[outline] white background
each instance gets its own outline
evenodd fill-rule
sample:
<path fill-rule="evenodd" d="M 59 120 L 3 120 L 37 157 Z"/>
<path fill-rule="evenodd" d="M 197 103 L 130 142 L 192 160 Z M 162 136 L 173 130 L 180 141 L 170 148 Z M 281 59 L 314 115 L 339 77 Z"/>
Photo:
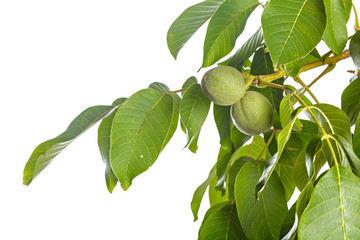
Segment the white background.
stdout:
<path fill-rule="evenodd" d="M 206 195 L 200 211 L 200 219 L 194 223 L 190 207 L 193 192 L 206 178 L 217 157 L 218 137 L 211 111 L 199 139 L 199 149 L 196 155 L 184 148 L 186 137 L 179 129 L 157 161 L 147 172 L 136 178 L 127 193 L 117 186 L 112 195 L 107 192 L 104 177 L 104 166 L 97 148 L 97 125 L 80 137 L 66 149 L 27 187 L 22 185 L 22 174 L 23 168 L 33 149 L 40 143 L 61 133 L 76 115 L 89 106 L 111 104 L 117 97 L 126 97 L 156 81 L 164 82 L 173 90 L 179 89 L 188 76 L 195 75 L 200 79 L 205 70 L 196 73 L 202 62 L 202 46 L 206 28 L 201 29 L 180 53 L 177 62 L 171 57 L 166 44 L 166 33 L 171 23 L 186 8 L 198 2 L 194 0 L 124 1 L 82 1 L 78 0 L 48 1 L 0 1 L 0 79 L 1 83 L 0 154 L 0 239 L 135 239 L 196 239 L 201 220 L 208 206 Z M 341 93 L 351 76 L 346 70 L 355 69 L 351 59 L 338 64 L 338 70 L 315 85 L 313 90 L 321 102 L 328 102 L 340 107 Z M 260 6 L 250 18 L 244 33 L 238 38 L 238 47 L 258 28 L 262 10 Z M 322 69 L 301 75 L 308 84 Z M 349 33 L 353 34 L 352 26 L 354 21 L 352 17 L 349 22 Z M 324 53 L 328 50 L 322 45 L 319 52 Z"/>

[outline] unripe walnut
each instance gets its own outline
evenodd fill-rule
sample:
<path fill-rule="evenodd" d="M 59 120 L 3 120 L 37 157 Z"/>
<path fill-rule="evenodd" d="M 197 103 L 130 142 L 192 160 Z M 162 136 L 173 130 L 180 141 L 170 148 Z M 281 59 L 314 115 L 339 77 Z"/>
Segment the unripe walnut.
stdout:
<path fill-rule="evenodd" d="M 221 66 L 213 68 L 205 73 L 202 79 L 201 86 L 202 90 L 207 97 L 216 104 L 224 106 L 228 106 L 233 104 L 243 97 L 245 90 L 245 84 L 244 79 L 241 73 L 235 68 L 227 66 Z"/>
<path fill-rule="evenodd" d="M 232 105 L 231 110 L 231 116 L 234 123 L 237 128 L 242 132 L 248 135 L 258 135 L 265 132 L 270 129 L 273 124 L 274 115 L 273 108 L 271 104 L 266 97 L 259 93 L 254 91 L 250 91 L 245 93 L 245 95 L 239 101 Z"/>

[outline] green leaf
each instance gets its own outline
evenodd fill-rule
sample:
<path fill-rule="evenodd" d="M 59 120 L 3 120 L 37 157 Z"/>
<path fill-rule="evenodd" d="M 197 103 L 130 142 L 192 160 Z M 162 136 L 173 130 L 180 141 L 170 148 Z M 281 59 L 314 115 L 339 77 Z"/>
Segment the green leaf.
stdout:
<path fill-rule="evenodd" d="M 343 92 L 341 98 L 341 106 L 342 110 L 346 113 L 349 118 L 351 125 L 354 125 L 355 123 L 360 110 L 360 77 L 355 80 L 349 84 Z"/>
<path fill-rule="evenodd" d="M 303 108 L 302 107 L 298 109 L 296 114 L 290 123 L 283 128 L 278 135 L 277 139 L 278 145 L 278 152 L 268 161 L 266 166 L 261 177 L 256 185 L 255 194 L 256 198 L 259 198 L 259 196 L 265 188 L 270 178 L 270 177 L 275 169 L 277 164 L 278 163 L 286 144 L 288 141 L 290 137 L 291 133 L 291 131 L 297 119 L 299 114 L 305 109 Z"/>
<path fill-rule="evenodd" d="M 224 0 L 207 0 L 192 6 L 186 9 L 173 23 L 170 27 L 167 34 L 167 41 L 168 47 L 172 55 L 176 60 L 178 54 L 181 49 L 197 30 L 210 18 L 219 6 Z"/>
<path fill-rule="evenodd" d="M 289 63 L 285 65 L 285 69 L 287 74 L 292 77 L 296 77 L 299 73 L 300 70 L 305 63 L 307 63 L 315 61 L 321 59 L 321 57 L 316 48 L 315 49 L 302 59 Z"/>
<path fill-rule="evenodd" d="M 268 75 L 274 73 L 274 67 L 269 53 L 265 52 L 264 47 L 260 47 L 256 52 L 253 58 L 253 60 L 250 73 L 253 75 Z M 256 91 L 262 93 L 271 103 L 274 110 L 274 124 L 273 124 L 275 128 L 279 129 L 281 128 L 279 115 L 280 111 L 280 103 L 283 98 L 283 89 L 269 87 L 261 88 L 251 87 L 251 91 Z M 274 83 L 278 84 L 283 85 L 284 80 L 285 79 L 281 78 L 274 81 Z"/>
<path fill-rule="evenodd" d="M 171 121 L 171 125 L 169 129 L 168 133 L 164 142 L 162 150 L 164 148 L 170 140 L 174 134 L 176 130 L 178 125 L 179 115 L 180 106 L 181 98 L 176 94 L 171 94 L 173 101 L 174 106 L 173 107 L 173 111 Z M 170 90 L 165 84 L 159 82 L 155 82 L 151 84 L 148 87 L 154 89 L 160 92 L 160 93 L 167 94 L 171 91 Z"/>
<path fill-rule="evenodd" d="M 191 209 L 194 217 L 194 221 L 196 221 L 198 218 L 198 213 L 201 203 L 203 197 L 210 183 L 215 176 L 216 174 L 216 170 L 215 165 L 211 170 L 209 174 L 207 179 L 195 190 L 191 203 Z"/>
<path fill-rule="evenodd" d="M 262 28 L 259 28 L 239 49 L 235 54 L 225 61 L 220 63 L 219 65 L 225 65 L 234 67 L 238 69 L 242 67 L 247 59 L 251 57 L 251 56 L 262 43 L 263 41 L 263 37 Z"/>
<path fill-rule="evenodd" d="M 256 159 L 260 156 L 261 153 L 265 146 L 265 144 L 264 139 L 260 136 L 254 136 L 250 144 L 243 146 L 237 149 L 233 154 L 230 161 L 231 164 L 235 162 L 239 158 L 244 156 L 249 157 Z"/>
<path fill-rule="evenodd" d="M 248 162 L 253 161 L 255 162 L 255 159 L 248 157 L 241 157 L 235 161 L 231 166 L 229 172 L 227 180 L 227 185 L 228 195 L 229 200 L 232 201 L 235 199 L 235 191 L 234 193 L 235 185 L 235 181 L 238 173 L 244 165 Z"/>
<path fill-rule="evenodd" d="M 209 185 L 209 198 L 210 206 L 213 206 L 217 204 L 225 201 L 229 201 L 228 196 L 229 195 L 225 192 L 225 188 L 224 191 L 224 195 L 223 192 L 216 189 L 217 182 L 218 182 L 216 178 L 214 177 L 211 181 Z"/>
<path fill-rule="evenodd" d="M 81 113 L 73 120 L 65 131 L 58 136 L 50 140 L 48 140 L 38 145 L 34 150 L 28 161 L 25 166 L 23 176 L 23 185 L 29 185 L 36 176 L 51 163 L 52 160 L 65 148 L 79 136 L 98 121 L 108 115 L 116 106 L 94 106 L 85 110 Z"/>
<path fill-rule="evenodd" d="M 309 203 L 300 219 L 299 223 L 298 234 L 299 240 L 316 239 L 357 239 L 360 235 L 360 216 L 359 212 L 360 206 L 360 179 L 355 176 L 347 169 L 343 166 L 334 166 L 321 178 L 315 188 Z"/>
<path fill-rule="evenodd" d="M 216 209 L 210 212 L 212 213 L 207 217 L 206 221 L 204 220 L 199 231 L 199 235 L 198 240 L 212 240 L 216 239 L 221 240 L 242 240 L 246 239 L 241 227 L 237 213 L 236 209 L 236 205 L 232 203 L 227 203 L 229 204 L 223 207 L 221 202 L 221 208 L 214 206 Z"/>
<path fill-rule="evenodd" d="M 233 152 L 231 138 L 230 138 L 232 123 L 230 113 L 230 106 L 221 106 L 214 104 L 214 117 L 215 121 L 220 137 L 220 142 L 221 146 L 219 152 L 217 160 L 216 169 L 218 181 L 216 189 L 219 190 L 223 190 L 224 186 L 225 178 L 225 174 L 227 167 L 229 161 Z"/>
<path fill-rule="evenodd" d="M 354 134 L 353 139 L 353 148 L 355 153 L 359 158 L 360 156 L 360 113 L 357 118 Z"/>
<path fill-rule="evenodd" d="M 98 145 L 103 161 L 105 164 L 105 177 L 107 188 L 110 193 L 112 193 L 112 192 L 118 181 L 118 180 L 111 167 L 110 160 L 110 147 L 111 141 L 110 139 L 111 131 L 113 120 L 117 111 L 117 108 L 121 106 L 126 100 L 126 98 L 121 98 L 117 100 L 111 105 L 118 107 L 113 111 L 113 112 L 102 120 L 99 126 L 98 131 Z"/>
<path fill-rule="evenodd" d="M 235 150 L 236 149 L 237 149 L 244 145 L 251 137 L 239 131 L 235 125 L 232 125 L 231 132 L 231 140 L 233 144 Z"/>
<path fill-rule="evenodd" d="M 251 161 L 245 164 L 241 169 L 236 179 L 235 188 L 236 203 L 240 222 L 244 232 L 249 239 L 278 239 L 280 234 L 281 224 L 288 211 L 286 203 L 285 194 L 282 184 L 279 178 L 275 173 L 269 181 L 267 189 L 266 188 L 258 201 L 254 201 L 254 188 L 260 177 L 263 168 L 263 164 Z"/>
<path fill-rule="evenodd" d="M 338 108 L 329 104 L 317 104 L 311 107 L 311 108 L 316 110 L 316 111 L 321 114 L 318 114 L 318 118 L 320 122 L 327 132 L 339 135 L 346 139 L 348 142 L 352 143 L 352 139 L 351 128 L 349 119 L 345 113 L 345 112 Z"/>
<path fill-rule="evenodd" d="M 190 77 L 186 80 L 182 86 L 182 89 L 186 89 L 190 87 L 191 85 L 196 84 L 198 83 L 197 78 L 193 76 Z M 182 97 L 183 96 L 185 92 L 181 92 Z"/>
<path fill-rule="evenodd" d="M 113 170 L 120 182 L 123 189 L 127 190 L 131 185 L 133 178 L 145 171 L 153 164 L 158 157 L 162 149 L 172 123 L 173 107 L 173 98 L 169 95 L 163 94 L 153 89 L 143 89 L 132 95 L 118 110 L 114 118 L 111 133 L 111 144 L 110 157 Z"/>
<path fill-rule="evenodd" d="M 181 101 L 180 108 L 180 115 L 181 121 L 187 129 L 188 138 L 188 142 L 186 146 L 187 146 L 195 141 L 195 144 L 192 144 L 193 148 L 189 150 L 195 153 L 197 149 L 197 139 L 200 132 L 202 126 L 208 114 L 211 102 L 203 93 L 199 84 L 192 84 L 186 91 Z"/>
<path fill-rule="evenodd" d="M 360 69 L 360 31 L 357 31 L 353 36 L 350 42 L 349 48 L 349 52 L 352 59 L 356 67 L 356 70 L 359 71 Z"/>
<path fill-rule="evenodd" d="M 280 109 L 280 118 L 281 124 L 283 128 L 287 126 L 291 121 L 291 115 L 294 111 L 293 100 L 291 95 L 286 95 L 281 101 L 279 109 Z M 303 127 L 300 121 L 301 120 L 295 120 L 295 129 L 299 130 Z"/>
<path fill-rule="evenodd" d="M 297 221 L 298 221 L 296 213 L 296 201 L 289 210 L 287 214 L 282 222 L 281 226 L 280 237 L 279 239 L 284 240 L 288 240 L 293 239 L 295 232 L 296 234 L 297 226 Z"/>
<path fill-rule="evenodd" d="M 225 0 L 219 7 L 214 14 L 211 19 L 208 26 L 204 44 L 204 54 L 202 68 L 207 67 L 213 65 L 217 61 L 229 53 L 233 49 L 236 40 L 239 35 L 243 32 L 247 19 L 255 8 L 260 4 L 257 0 Z"/>
<path fill-rule="evenodd" d="M 326 18 L 326 26 L 323 38 L 328 47 L 334 52 L 340 56 L 347 42 L 348 38 L 347 29 L 346 24 L 348 19 L 346 10 L 344 5 L 348 6 L 346 9 L 351 9 L 351 1 L 345 0 L 347 1 L 341 0 L 323 0 L 325 6 Z"/>
<path fill-rule="evenodd" d="M 355 153 L 352 146 L 347 140 L 340 136 L 335 134 L 336 135 L 332 135 L 340 149 L 342 158 L 341 160 L 341 164 L 351 170 L 356 175 L 360 177 L 360 160 Z"/>
<path fill-rule="evenodd" d="M 261 20 L 263 28 L 265 42 L 270 52 L 274 65 L 285 64 L 301 59 L 310 53 L 317 45 L 321 40 L 325 27 L 326 17 L 323 2 L 316 0 L 301 0 L 297 1 L 289 0 L 272 0 L 265 7 Z"/>

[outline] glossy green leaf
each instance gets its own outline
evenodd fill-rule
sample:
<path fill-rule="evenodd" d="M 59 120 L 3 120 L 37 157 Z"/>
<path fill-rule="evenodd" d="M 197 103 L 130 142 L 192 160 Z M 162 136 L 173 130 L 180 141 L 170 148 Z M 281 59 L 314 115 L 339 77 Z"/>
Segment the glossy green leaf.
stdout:
<path fill-rule="evenodd" d="M 274 65 L 285 64 L 301 59 L 311 52 L 321 40 L 325 27 L 326 17 L 323 2 L 316 0 L 301 0 L 297 1 L 291 0 L 272 0 L 265 7 L 261 20 L 263 28 L 265 42 L 270 52 Z"/>
<path fill-rule="evenodd" d="M 113 120 L 117 111 L 117 107 L 113 112 L 102 120 L 99 126 L 98 131 L 98 145 L 101 156 L 105 165 L 105 177 L 107 188 L 110 193 L 112 193 L 112 192 L 118 181 L 118 180 L 111 167 L 110 160 L 110 149 L 111 141 L 110 139 L 111 131 Z M 121 98 L 117 100 L 111 105 L 120 107 L 121 106 L 123 102 L 125 102 L 126 98 Z"/>
<path fill-rule="evenodd" d="M 268 161 L 266 166 L 261 177 L 256 185 L 255 194 L 256 198 L 259 198 L 259 196 L 264 190 L 272 174 L 275 169 L 278 162 L 282 154 L 286 144 L 288 141 L 290 137 L 292 128 L 293 128 L 295 123 L 298 118 L 298 115 L 305 109 L 303 108 L 299 108 L 296 114 L 289 124 L 284 127 L 280 132 L 278 135 L 277 139 L 278 145 L 278 152 Z"/>
<path fill-rule="evenodd" d="M 81 113 L 73 120 L 65 131 L 58 136 L 50 140 L 48 140 L 38 145 L 34 150 L 25 166 L 23 176 L 23 185 L 29 185 L 36 176 L 49 165 L 54 158 L 65 148 L 79 136 L 98 121 L 108 115 L 116 106 L 94 106 L 85 110 Z"/>
<path fill-rule="evenodd" d="M 190 87 L 191 85 L 196 84 L 198 83 L 197 78 L 193 76 L 190 77 L 186 80 L 182 86 L 182 89 L 186 89 Z M 181 92 L 182 97 L 183 95 L 186 92 Z"/>
<path fill-rule="evenodd" d="M 228 203 L 228 205 L 220 207 L 220 209 L 216 206 L 213 207 L 217 208 L 211 212 L 211 213 L 203 223 L 199 231 L 199 235 L 198 240 L 212 240 L 216 239 L 221 240 L 242 240 L 246 239 L 241 227 L 237 213 L 236 205 L 232 203 Z"/>
<path fill-rule="evenodd" d="M 195 222 L 198 218 L 198 213 L 201 203 L 203 197 L 210 183 L 215 176 L 216 174 L 216 169 L 217 168 L 213 167 L 210 172 L 207 179 L 195 190 L 191 203 L 191 208 L 194 218 L 194 220 Z"/>
<path fill-rule="evenodd" d="M 110 153 L 111 165 L 115 174 L 119 180 L 123 189 L 127 190 L 131 185 L 133 178 L 145 171 L 154 163 L 163 148 L 167 136 L 170 128 L 173 112 L 173 100 L 172 96 L 161 93 L 153 89 L 143 89 L 134 94 L 130 97 L 126 101 L 117 112 L 114 118 L 111 133 L 111 148 Z"/>
<path fill-rule="evenodd" d="M 225 65 L 234 67 L 238 69 L 242 67 L 247 59 L 251 57 L 256 50 L 262 43 L 263 41 L 263 37 L 262 28 L 259 28 L 239 49 L 235 54 L 225 61 L 220 63 L 219 65 Z"/>
<path fill-rule="evenodd" d="M 345 10 L 345 4 L 347 9 L 351 10 L 351 4 L 352 4 L 350 0 L 323 0 L 325 6 L 326 18 L 326 26 L 323 38 L 328 47 L 334 52 L 339 55 L 341 54 L 347 42 L 348 38 L 346 23 L 348 18 L 347 13 Z"/>
<path fill-rule="evenodd" d="M 321 178 L 315 188 L 309 203 L 299 221 L 298 235 L 299 240 L 316 239 L 357 239 L 360 235 L 360 180 L 347 169 L 343 166 L 334 166 Z"/>
<path fill-rule="evenodd" d="M 202 226 L 206 221 L 212 214 L 212 213 L 216 212 L 222 208 L 230 204 L 230 202 L 226 201 L 227 202 L 222 202 L 215 205 L 209 208 L 205 214 L 204 219 L 203 217 Z"/>
<path fill-rule="evenodd" d="M 288 211 L 286 203 L 285 194 L 282 184 L 278 176 L 274 173 L 269 182 L 267 188 L 266 188 L 258 201 L 254 201 L 254 189 L 261 175 L 263 164 L 255 162 L 248 162 L 241 169 L 236 179 L 235 190 L 236 203 L 239 217 L 244 232 L 249 240 L 264 239 L 278 239 L 280 234 L 281 224 Z"/>
<path fill-rule="evenodd" d="M 357 31 L 353 36 L 350 42 L 349 48 L 349 52 L 352 59 L 356 67 L 357 71 L 359 71 L 360 69 L 360 31 Z"/>
<path fill-rule="evenodd" d="M 207 0 L 192 6 L 186 9 L 173 23 L 170 27 L 167 34 L 167 41 L 168 47 L 172 55 L 176 60 L 178 54 L 181 49 L 186 43 L 193 35 L 213 14 L 219 6 L 224 0 Z"/>
<path fill-rule="evenodd" d="M 208 114 L 211 102 L 203 93 L 199 84 L 193 84 L 185 92 L 181 101 L 180 108 L 180 117 L 181 121 L 187 129 L 188 138 L 188 142 L 186 146 L 188 146 L 192 141 L 196 140 L 196 142 L 202 126 Z M 194 148 L 189 150 L 195 153 L 197 149 L 197 144 L 195 144 Z"/>
<path fill-rule="evenodd" d="M 360 158 L 360 113 L 357 118 L 354 134 L 353 139 L 353 148 L 356 155 Z"/>
<path fill-rule="evenodd" d="M 346 113 L 350 120 L 351 125 L 354 125 L 356 121 L 358 115 L 360 111 L 360 77 L 359 77 L 348 85 L 343 92 L 341 98 L 341 106 L 342 110 Z"/>
<path fill-rule="evenodd" d="M 332 105 L 328 104 L 317 104 L 310 108 L 317 110 L 316 111 L 321 114 L 318 114 L 318 118 L 325 129 L 329 133 L 333 133 L 341 136 L 347 140 L 348 142 L 352 143 L 352 138 L 350 122 L 348 117 L 345 113 L 345 112 L 338 108 Z"/>
<path fill-rule="evenodd" d="M 211 19 L 208 26 L 204 44 L 204 54 L 202 67 L 207 67 L 213 65 L 217 61 L 229 53 L 233 49 L 236 40 L 239 35 L 243 32 L 246 22 L 248 18 L 252 12 L 260 3 L 256 0 L 225 0 L 219 7 L 214 14 Z"/>
<path fill-rule="evenodd" d="M 269 53 L 265 52 L 265 48 L 261 46 L 256 52 L 253 58 L 253 60 L 250 73 L 253 75 L 268 75 L 274 73 L 274 67 Z M 273 124 L 275 128 L 279 129 L 281 128 L 280 119 L 279 114 L 280 116 L 280 103 L 283 98 L 283 89 L 268 87 L 262 88 L 250 87 L 251 91 L 255 91 L 259 92 L 265 96 L 269 100 L 272 105 L 274 112 L 274 122 Z M 285 79 L 281 78 L 273 82 L 277 84 L 283 85 L 284 80 Z"/>

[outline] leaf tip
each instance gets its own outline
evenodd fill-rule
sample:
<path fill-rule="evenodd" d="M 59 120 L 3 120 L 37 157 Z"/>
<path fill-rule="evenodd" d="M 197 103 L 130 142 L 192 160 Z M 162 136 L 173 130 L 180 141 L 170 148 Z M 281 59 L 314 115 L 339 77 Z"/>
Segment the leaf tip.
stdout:
<path fill-rule="evenodd" d="M 121 186 L 124 191 L 127 191 L 131 185 L 131 182 L 126 181 L 126 182 L 121 183 Z"/>

